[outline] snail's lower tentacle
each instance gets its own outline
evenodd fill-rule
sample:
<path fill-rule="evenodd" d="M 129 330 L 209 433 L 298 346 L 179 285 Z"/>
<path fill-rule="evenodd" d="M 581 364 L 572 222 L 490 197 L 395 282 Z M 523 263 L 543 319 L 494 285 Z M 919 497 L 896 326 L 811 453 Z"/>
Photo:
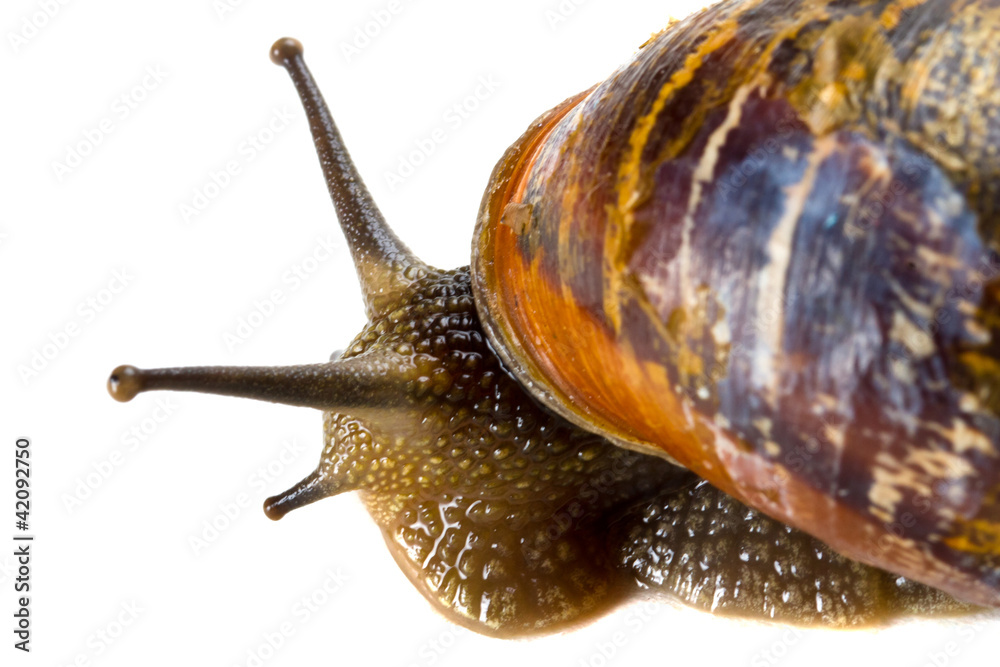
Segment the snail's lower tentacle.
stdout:
<path fill-rule="evenodd" d="M 342 481 L 327 475 L 322 471 L 318 469 L 291 488 L 266 500 L 264 504 L 264 512 L 271 520 L 278 520 L 282 518 L 289 512 L 327 497 L 333 496 L 350 489 Z"/>

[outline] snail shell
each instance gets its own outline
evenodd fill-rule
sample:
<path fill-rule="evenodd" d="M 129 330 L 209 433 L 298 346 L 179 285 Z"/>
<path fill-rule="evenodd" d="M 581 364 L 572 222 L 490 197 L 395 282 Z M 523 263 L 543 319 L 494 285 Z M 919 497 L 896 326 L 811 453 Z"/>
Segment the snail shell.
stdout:
<path fill-rule="evenodd" d="M 807 531 L 851 558 L 907 575 L 979 604 L 1000 603 L 1000 426 L 997 397 L 998 286 L 997 221 L 1000 60 L 988 45 L 1000 36 L 1000 12 L 993 2 L 723 2 L 659 34 L 602 84 L 543 115 L 499 162 L 482 203 L 473 264 L 474 289 L 485 329 L 504 363 L 543 404 L 575 423 L 638 451 L 662 452 L 729 494 L 783 522 Z"/>

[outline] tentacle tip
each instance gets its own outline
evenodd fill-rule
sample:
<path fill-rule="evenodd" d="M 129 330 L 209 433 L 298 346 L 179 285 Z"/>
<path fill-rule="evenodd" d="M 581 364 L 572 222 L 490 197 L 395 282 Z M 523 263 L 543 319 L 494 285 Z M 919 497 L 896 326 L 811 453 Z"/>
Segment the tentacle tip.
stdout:
<path fill-rule="evenodd" d="M 298 40 L 289 37 L 285 37 L 278 40 L 271 46 L 270 57 L 273 62 L 278 65 L 284 66 L 292 59 L 303 54 L 303 46 Z"/>
<path fill-rule="evenodd" d="M 264 501 L 263 509 L 266 516 L 273 521 L 277 521 L 283 518 L 287 514 L 288 509 L 284 507 L 282 501 L 284 496 L 280 495 L 276 495 L 268 498 Z"/>
<path fill-rule="evenodd" d="M 131 365 L 122 365 L 114 369 L 110 375 L 107 382 L 107 387 L 110 395 L 116 400 L 120 402 L 127 402 L 132 400 L 135 396 L 143 391 L 143 378 L 141 370 Z"/>

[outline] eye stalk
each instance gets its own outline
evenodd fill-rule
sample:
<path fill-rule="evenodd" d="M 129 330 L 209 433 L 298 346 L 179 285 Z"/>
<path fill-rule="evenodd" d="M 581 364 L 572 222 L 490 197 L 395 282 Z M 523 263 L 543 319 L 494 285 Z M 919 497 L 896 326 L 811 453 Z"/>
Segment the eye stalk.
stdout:
<path fill-rule="evenodd" d="M 355 358 L 336 362 L 278 367 L 187 367 L 144 370 L 128 365 L 118 366 L 108 379 L 109 392 L 115 400 L 126 403 L 140 393 L 156 390 L 184 391 L 232 396 L 323 410 L 350 410 L 363 413 L 366 406 L 376 405 L 382 408 L 389 408 L 400 402 L 399 385 L 391 380 L 396 374 L 378 358 Z"/>
<path fill-rule="evenodd" d="M 401 421 L 397 415 L 413 413 L 405 408 L 429 379 L 415 373 L 411 364 L 394 349 L 376 348 L 356 357 L 357 350 L 335 353 L 327 363 L 271 367 L 231 367 L 225 366 L 142 369 L 129 365 L 118 366 L 110 375 L 106 387 L 116 401 L 127 402 L 142 392 L 167 390 L 216 394 L 317 409 L 333 413 L 348 410 L 353 418 L 392 423 Z M 359 279 L 369 320 L 375 322 L 402 306 L 407 292 L 416 282 L 437 271 L 420 260 L 396 236 L 383 217 L 355 167 L 327 105 L 303 59 L 303 47 L 296 39 L 282 38 L 271 47 L 271 60 L 287 70 L 299 94 L 341 229 L 346 238 Z M 328 496 L 361 486 L 357 480 L 337 475 L 336 466 L 321 467 L 295 487 L 266 501 L 265 511 L 271 519 L 279 519 L 289 511 Z"/>
<path fill-rule="evenodd" d="M 302 46 L 296 39 L 284 38 L 276 41 L 271 50 L 271 60 L 286 69 L 295 86 L 308 119 L 316 150 L 339 221 L 346 237 L 361 284 L 369 319 L 383 312 L 413 280 L 427 274 L 428 266 L 418 258 L 400 241 L 386 222 L 354 165 L 328 107 L 304 60 Z"/>
<path fill-rule="evenodd" d="M 296 88 L 307 116 L 315 147 L 340 224 L 347 241 L 360 282 L 369 321 L 382 316 L 398 307 L 401 295 L 417 281 L 433 270 L 413 254 L 396 236 L 383 217 L 354 165 L 327 105 L 304 61 L 302 44 L 293 38 L 281 38 L 271 47 L 271 60 L 287 70 Z M 329 363 L 278 367 L 202 367 L 168 368 L 146 370 L 127 365 L 117 367 L 108 379 L 108 391 L 115 400 L 126 403 L 140 393 L 153 390 L 189 391 L 233 396 L 326 410 L 349 409 L 362 416 L 366 406 L 376 406 L 380 410 L 394 406 L 403 394 L 399 386 L 402 381 L 391 358 L 368 355 L 365 360 L 332 359 Z"/>

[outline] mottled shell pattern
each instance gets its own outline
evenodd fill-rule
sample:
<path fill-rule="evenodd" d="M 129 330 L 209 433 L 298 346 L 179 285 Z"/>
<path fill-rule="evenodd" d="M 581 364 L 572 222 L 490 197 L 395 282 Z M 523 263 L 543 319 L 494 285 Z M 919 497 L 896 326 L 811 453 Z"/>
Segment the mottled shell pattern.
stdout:
<path fill-rule="evenodd" d="M 755 509 L 815 536 L 847 557 L 913 578 L 980 605 L 1000 605 L 1000 197 L 1000 4 L 994 0 L 796 1 L 725 1 L 666 28 L 604 82 L 541 116 L 497 164 L 482 205 L 474 246 L 473 287 L 485 330 L 503 362 L 541 403 L 574 423 L 637 451 L 661 453 Z"/>

